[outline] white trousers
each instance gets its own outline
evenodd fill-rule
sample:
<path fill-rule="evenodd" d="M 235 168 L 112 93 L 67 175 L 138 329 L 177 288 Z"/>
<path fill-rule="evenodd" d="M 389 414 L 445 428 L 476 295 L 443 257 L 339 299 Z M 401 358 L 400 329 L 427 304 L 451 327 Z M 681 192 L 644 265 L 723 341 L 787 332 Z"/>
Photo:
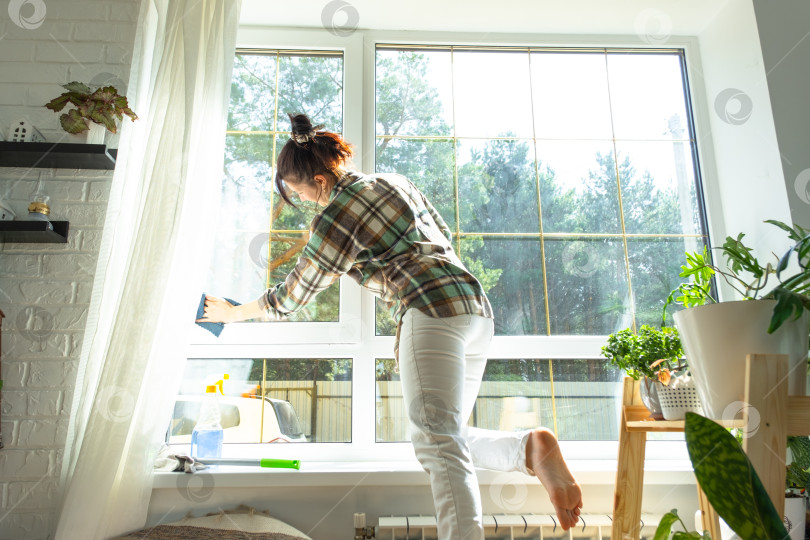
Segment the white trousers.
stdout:
<path fill-rule="evenodd" d="M 478 540 L 484 538 L 481 502 L 475 467 L 506 471 L 518 471 L 531 474 L 526 465 L 526 445 L 529 432 L 505 432 L 472 428 L 467 426 L 479 390 L 494 329 L 493 320 L 472 314 L 445 318 L 433 318 L 415 309 L 408 309 L 401 320 L 399 359 L 402 390 L 411 425 L 411 438 L 417 458 L 430 477 L 440 540 Z"/>

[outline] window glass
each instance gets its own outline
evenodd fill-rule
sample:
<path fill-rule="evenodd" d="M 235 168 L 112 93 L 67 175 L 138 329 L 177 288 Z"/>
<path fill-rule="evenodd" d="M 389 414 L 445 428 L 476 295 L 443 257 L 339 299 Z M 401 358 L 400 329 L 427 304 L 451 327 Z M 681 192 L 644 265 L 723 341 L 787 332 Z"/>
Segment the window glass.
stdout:
<path fill-rule="evenodd" d="M 705 242 L 686 99 L 682 54 L 595 50 L 545 51 L 531 48 L 477 49 L 473 47 L 402 48 L 377 46 L 377 169 L 403 173 L 423 189 L 447 220 L 462 260 L 484 284 L 496 315 L 497 336 L 604 335 L 654 321 L 654 313 L 663 306 L 672 278 L 676 251 L 689 246 L 701 247 Z M 394 326 L 378 306 L 376 335 L 390 335 Z M 402 130 L 391 119 L 400 114 Z M 454 92 L 447 94 L 448 78 Z"/>
<path fill-rule="evenodd" d="M 456 136 L 493 138 L 506 136 L 529 137 L 533 136 L 532 103 L 528 51 L 470 51 L 461 49 L 450 52 L 452 58 L 454 123 Z"/>
<path fill-rule="evenodd" d="M 610 101 L 607 86 L 605 55 L 561 52 L 533 52 L 530 57 L 535 136 L 541 139 L 588 139 L 605 140 L 612 138 Z"/>
<path fill-rule="evenodd" d="M 652 54 L 636 52 L 607 52 L 606 57 L 607 73 L 609 84 L 614 137 L 618 139 L 667 139 L 674 123 L 687 126 L 685 91 L 682 67 L 682 57 L 675 53 Z"/>
<path fill-rule="evenodd" d="M 199 414 L 201 399 L 204 395 L 206 386 L 223 380 L 222 393 L 218 398 L 224 432 L 224 443 L 327 442 L 351 442 L 351 405 L 352 363 L 350 359 L 292 359 L 224 358 L 220 359 L 188 359 L 179 393 L 175 401 L 173 417 L 167 435 L 169 444 L 188 444 Z"/>
<path fill-rule="evenodd" d="M 494 308 L 497 337 L 600 336 L 644 324 L 660 325 L 663 302 L 676 283 L 684 251 L 700 250 L 706 242 L 686 88 L 682 52 L 615 51 L 608 49 L 548 51 L 537 48 L 411 47 L 377 46 L 376 170 L 401 172 L 427 193 L 447 222 L 462 262 L 479 278 Z M 471 424 L 510 431 L 543 425 L 553 428 L 562 440 L 616 440 L 621 374 L 600 358 L 558 359 L 507 358 L 490 360 Z M 408 438 L 398 379 L 388 360 L 377 360 L 377 441 L 394 441 Z M 375 335 L 393 335 L 396 327 L 382 304 L 377 303 Z M 521 350 L 512 341 L 502 341 L 498 353 Z"/>
<path fill-rule="evenodd" d="M 558 233 L 621 234 L 621 221 L 613 143 L 605 141 L 538 140 L 536 146 L 540 187 L 543 233 Z"/>
<path fill-rule="evenodd" d="M 456 149 L 458 157 L 458 193 L 460 221 L 460 230 L 465 233 L 539 233 L 538 201 L 534 151 L 530 142 L 513 140 L 490 139 L 460 141 Z"/>
<path fill-rule="evenodd" d="M 469 424 L 475 427 L 505 431 L 519 431 L 544 426 L 556 431 L 562 440 L 618 440 L 621 373 L 608 365 L 604 359 L 516 359 L 489 359 Z M 377 442 L 408 441 L 408 420 L 402 397 L 399 375 L 393 369 L 393 359 L 378 359 L 376 366 L 377 396 Z"/>
<path fill-rule="evenodd" d="M 303 203 L 294 208 L 283 202 L 275 187 L 273 165 L 280 150 L 289 138 L 289 120 L 286 113 L 307 113 L 333 131 L 342 132 L 343 98 L 343 60 L 341 54 L 268 52 L 261 54 L 236 54 L 231 90 L 222 192 L 221 210 L 217 216 L 217 230 L 207 284 L 209 290 L 244 303 L 254 300 L 265 289 L 281 281 L 293 267 L 308 238 L 309 223 L 317 211 L 315 204 Z M 337 321 L 339 317 L 339 283 L 335 283 L 312 303 L 294 316 L 293 321 Z"/>

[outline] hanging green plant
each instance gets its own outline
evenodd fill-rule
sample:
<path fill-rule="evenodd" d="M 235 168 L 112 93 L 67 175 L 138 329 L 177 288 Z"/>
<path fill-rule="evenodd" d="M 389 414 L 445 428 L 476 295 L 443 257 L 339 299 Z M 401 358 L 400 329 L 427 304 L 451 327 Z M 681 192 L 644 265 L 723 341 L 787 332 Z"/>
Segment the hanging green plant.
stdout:
<path fill-rule="evenodd" d="M 60 124 L 67 133 L 78 134 L 88 130 L 90 121 L 103 126 L 114 135 L 117 131 L 117 125 L 116 120 L 122 121 L 124 114 L 134 121 L 139 117 L 129 108 L 126 96 L 119 95 L 118 90 L 112 86 L 101 87 L 93 91 L 86 84 L 75 81 L 61 86 L 68 91 L 55 98 L 45 105 L 45 107 L 59 113 L 66 105 L 71 104 L 76 106 L 60 116 Z"/>

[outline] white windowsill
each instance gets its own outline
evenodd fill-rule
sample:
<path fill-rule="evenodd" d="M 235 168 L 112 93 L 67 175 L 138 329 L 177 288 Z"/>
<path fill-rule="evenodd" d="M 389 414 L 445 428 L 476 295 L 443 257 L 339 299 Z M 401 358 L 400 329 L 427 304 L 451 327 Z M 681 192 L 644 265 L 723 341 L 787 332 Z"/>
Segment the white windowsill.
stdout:
<path fill-rule="evenodd" d="M 196 474 L 210 474 L 216 477 L 216 487 L 308 487 L 355 485 L 375 486 L 410 485 L 429 485 L 427 475 L 416 462 L 302 462 L 300 470 L 278 469 L 265 469 L 254 467 L 219 466 Z M 646 460 L 644 484 L 688 485 L 696 483 L 690 460 Z M 569 460 L 569 466 L 581 485 L 610 485 L 615 482 L 616 460 Z M 154 474 L 153 489 L 176 489 L 178 472 L 159 472 Z M 488 485 L 494 482 L 503 482 L 502 472 L 478 469 L 479 484 Z M 534 479 L 520 473 L 510 473 L 510 483 L 535 483 Z"/>

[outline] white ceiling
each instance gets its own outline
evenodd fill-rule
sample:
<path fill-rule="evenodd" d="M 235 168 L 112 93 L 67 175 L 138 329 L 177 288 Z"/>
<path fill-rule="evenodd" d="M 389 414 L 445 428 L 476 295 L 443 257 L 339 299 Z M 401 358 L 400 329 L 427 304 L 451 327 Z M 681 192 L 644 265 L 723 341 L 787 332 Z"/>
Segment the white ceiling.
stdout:
<path fill-rule="evenodd" d="M 671 35 L 699 35 L 703 29 L 722 9 L 726 3 L 751 0 L 400 0 L 305 0 L 297 2 L 274 0 L 242 0 L 241 24 L 249 25 L 318 28 L 330 23 L 338 29 L 367 28 L 386 30 L 413 30 L 430 31 L 606 34 L 661 33 Z"/>

